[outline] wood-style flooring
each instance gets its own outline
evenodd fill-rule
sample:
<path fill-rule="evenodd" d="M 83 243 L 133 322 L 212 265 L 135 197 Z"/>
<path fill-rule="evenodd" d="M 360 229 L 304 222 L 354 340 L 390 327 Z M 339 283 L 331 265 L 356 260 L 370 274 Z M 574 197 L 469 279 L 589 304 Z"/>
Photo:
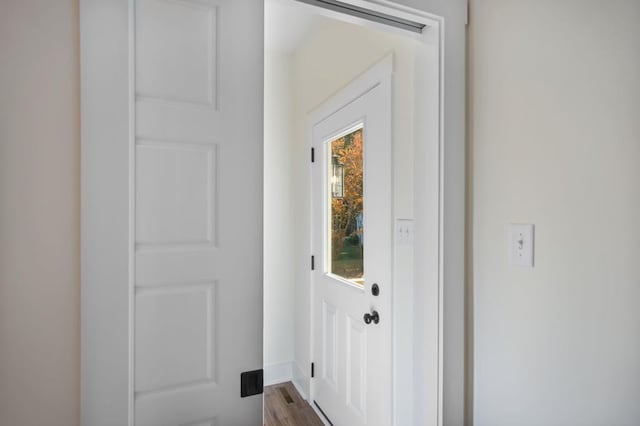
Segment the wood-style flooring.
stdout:
<path fill-rule="evenodd" d="M 264 387 L 264 426 L 323 426 L 323 422 L 318 417 L 313 409 L 299 394 L 294 385 L 290 382 Z"/>

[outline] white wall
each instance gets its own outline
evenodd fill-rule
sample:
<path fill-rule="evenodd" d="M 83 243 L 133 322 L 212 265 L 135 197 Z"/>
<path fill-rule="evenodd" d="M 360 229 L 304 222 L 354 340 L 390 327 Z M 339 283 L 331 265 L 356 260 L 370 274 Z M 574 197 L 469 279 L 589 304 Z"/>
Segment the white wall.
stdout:
<path fill-rule="evenodd" d="M 310 357 L 309 322 L 310 303 L 309 296 L 309 259 L 310 253 L 309 226 L 309 188 L 310 146 L 305 130 L 306 114 L 393 50 L 395 56 L 394 97 L 394 217 L 409 218 L 413 217 L 413 160 L 413 93 L 415 45 L 413 40 L 372 29 L 360 27 L 336 21 L 327 21 L 316 28 L 293 57 L 294 128 L 294 172 L 296 177 L 294 185 L 295 210 L 295 284 L 296 288 L 295 315 L 295 344 L 296 378 L 306 393 L 309 389 Z M 411 285 L 406 282 L 395 282 L 396 286 Z"/>
<path fill-rule="evenodd" d="M 31 426 L 73 426 L 79 424 L 79 300 L 80 296 L 79 259 L 79 192 L 80 178 L 78 1 L 2 0 L 0 7 L 0 425 Z"/>
<path fill-rule="evenodd" d="M 640 165 L 640 2 L 631 0 L 530 0 L 526 1 L 484 0 L 472 2 L 470 34 L 470 125 L 473 262 L 473 282 L 475 297 L 475 425 L 637 425 L 640 420 Z M 507 226 L 511 221 L 536 224 L 536 266 L 532 269 L 509 266 L 507 254 Z"/>
<path fill-rule="evenodd" d="M 264 170 L 264 359 L 266 383 L 290 378 L 291 372 L 290 364 L 294 357 L 294 274 L 293 261 L 294 257 L 292 182 L 292 140 L 291 129 L 292 107 L 291 66 L 289 53 L 273 50 L 265 50 L 265 75 Z"/>

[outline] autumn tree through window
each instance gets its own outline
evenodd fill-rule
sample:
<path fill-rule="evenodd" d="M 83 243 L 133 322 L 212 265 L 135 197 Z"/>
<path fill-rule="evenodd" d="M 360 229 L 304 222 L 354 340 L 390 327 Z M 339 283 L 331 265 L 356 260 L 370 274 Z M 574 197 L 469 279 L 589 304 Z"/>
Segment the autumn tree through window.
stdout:
<path fill-rule="evenodd" d="M 328 165 L 330 207 L 330 272 L 358 285 L 364 285 L 364 225 L 363 198 L 363 129 L 359 128 L 351 133 L 330 142 L 330 149 Z"/>

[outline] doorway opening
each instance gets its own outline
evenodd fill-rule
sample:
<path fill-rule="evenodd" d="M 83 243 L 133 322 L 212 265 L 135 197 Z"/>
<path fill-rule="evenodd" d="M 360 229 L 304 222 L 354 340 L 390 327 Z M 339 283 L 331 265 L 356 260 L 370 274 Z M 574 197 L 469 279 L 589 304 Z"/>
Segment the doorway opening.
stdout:
<path fill-rule="evenodd" d="M 392 424 L 438 424 L 441 418 L 441 310 L 440 241 L 441 49 L 440 20 L 412 10 L 386 5 L 369 5 L 387 13 L 424 23 L 424 29 L 417 33 L 312 6 L 295 0 L 265 0 L 264 233 L 264 362 L 265 386 L 290 382 L 321 418 L 328 419 L 316 400 L 318 379 L 328 368 L 317 349 L 327 339 L 327 324 L 335 319 L 335 336 L 352 335 L 366 325 L 364 311 L 349 324 L 345 316 L 319 305 L 313 272 L 323 271 L 354 287 L 354 291 L 369 292 L 375 283 L 389 299 L 389 311 L 377 313 L 390 328 L 391 339 L 381 351 L 389 350 L 391 362 L 384 384 L 370 380 L 357 396 L 366 395 L 375 385 L 389 389 Z M 380 251 L 370 245 L 364 192 L 357 192 L 366 186 L 367 124 L 358 117 L 327 138 L 324 151 L 313 145 L 313 115 L 329 102 L 348 104 L 361 97 L 331 101 L 385 57 L 391 57 L 390 134 L 388 219 L 383 225 L 392 236 L 386 247 L 390 278 L 383 283 L 368 282 L 367 256 Z M 347 367 L 336 364 L 336 387 L 348 386 Z M 314 186 L 312 161 L 322 163 L 322 186 Z M 313 233 L 321 232 L 327 245 L 315 247 Z M 328 201 L 319 208 L 311 199 L 320 192 Z M 326 212 L 324 226 L 313 222 L 318 211 Z M 352 410 L 365 409 L 352 400 L 344 402 Z M 350 348 L 352 357 L 359 350 L 367 351 L 364 345 Z M 345 419 L 329 419 L 335 424 L 345 424 Z M 315 327 L 324 320 L 325 328 Z"/>
<path fill-rule="evenodd" d="M 377 385 L 392 392 L 393 425 L 442 423 L 442 268 L 448 271 L 450 301 L 458 303 L 456 276 L 461 272 L 463 193 L 462 109 L 462 5 L 436 7 L 449 17 L 447 111 L 449 149 L 447 159 L 447 229 L 443 229 L 444 25 L 442 18 L 418 12 L 388 0 L 316 0 L 326 4 L 356 5 L 425 24 L 420 34 L 290 0 L 267 0 L 266 51 L 262 47 L 264 16 L 261 1 L 207 0 L 188 1 L 118 0 L 106 9 L 100 0 L 85 0 L 81 12 L 83 188 L 82 301 L 82 415 L 84 424 L 107 418 L 122 424 L 256 424 L 262 416 L 262 396 L 248 397 L 261 390 L 261 345 L 265 341 L 265 383 L 292 382 L 304 400 L 314 401 L 318 375 L 327 369 L 326 357 L 316 358 L 318 311 L 314 306 L 315 266 L 324 267 L 312 245 L 312 127 L 332 113 L 310 122 L 309 115 L 393 52 L 392 150 L 385 158 L 391 162 L 391 217 L 381 228 L 393 231 L 393 242 L 380 246 L 390 250 L 391 276 L 380 285 L 380 297 L 393 297 L 390 310 L 353 314 L 349 329 L 339 311 L 334 317 L 336 330 L 356 336 L 369 322 L 392 327 L 392 373 Z M 350 289 L 373 295 L 372 268 L 364 264 L 364 285 Z M 372 229 L 365 224 L 363 263 L 372 258 Z M 455 333 L 447 350 L 448 361 L 460 355 Z M 365 169 L 370 126 L 378 120 L 364 121 Z M 456 369 L 446 369 L 453 378 L 449 396 L 460 382 Z M 326 305 L 322 324 L 332 324 L 332 308 Z M 339 363 L 335 375 L 338 388 L 346 382 Z M 449 309 L 450 328 L 462 329 Z M 364 222 L 379 210 L 364 207 Z M 266 105 L 256 103 L 264 83 Z M 447 263 L 441 256 L 446 237 Z M 264 207 L 264 233 L 259 219 Z M 360 386 L 364 393 L 376 386 Z"/>

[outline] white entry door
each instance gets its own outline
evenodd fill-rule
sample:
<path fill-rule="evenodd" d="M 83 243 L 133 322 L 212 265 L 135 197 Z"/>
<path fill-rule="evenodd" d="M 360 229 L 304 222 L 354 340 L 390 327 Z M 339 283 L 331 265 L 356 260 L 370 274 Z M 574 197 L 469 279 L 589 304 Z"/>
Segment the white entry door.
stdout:
<path fill-rule="evenodd" d="M 312 138 L 314 157 L 312 187 L 312 235 L 314 260 L 313 283 L 313 402 L 335 426 L 390 426 L 392 422 L 392 282 L 391 109 L 391 84 L 392 58 L 388 57 L 320 107 L 317 121 L 312 120 Z"/>
<path fill-rule="evenodd" d="M 83 61 L 83 242 L 83 305 L 83 424 L 118 426 L 256 426 L 262 425 L 262 240 L 263 0 L 82 0 Z M 121 274 L 114 261 L 127 258 L 126 274 Z"/>

